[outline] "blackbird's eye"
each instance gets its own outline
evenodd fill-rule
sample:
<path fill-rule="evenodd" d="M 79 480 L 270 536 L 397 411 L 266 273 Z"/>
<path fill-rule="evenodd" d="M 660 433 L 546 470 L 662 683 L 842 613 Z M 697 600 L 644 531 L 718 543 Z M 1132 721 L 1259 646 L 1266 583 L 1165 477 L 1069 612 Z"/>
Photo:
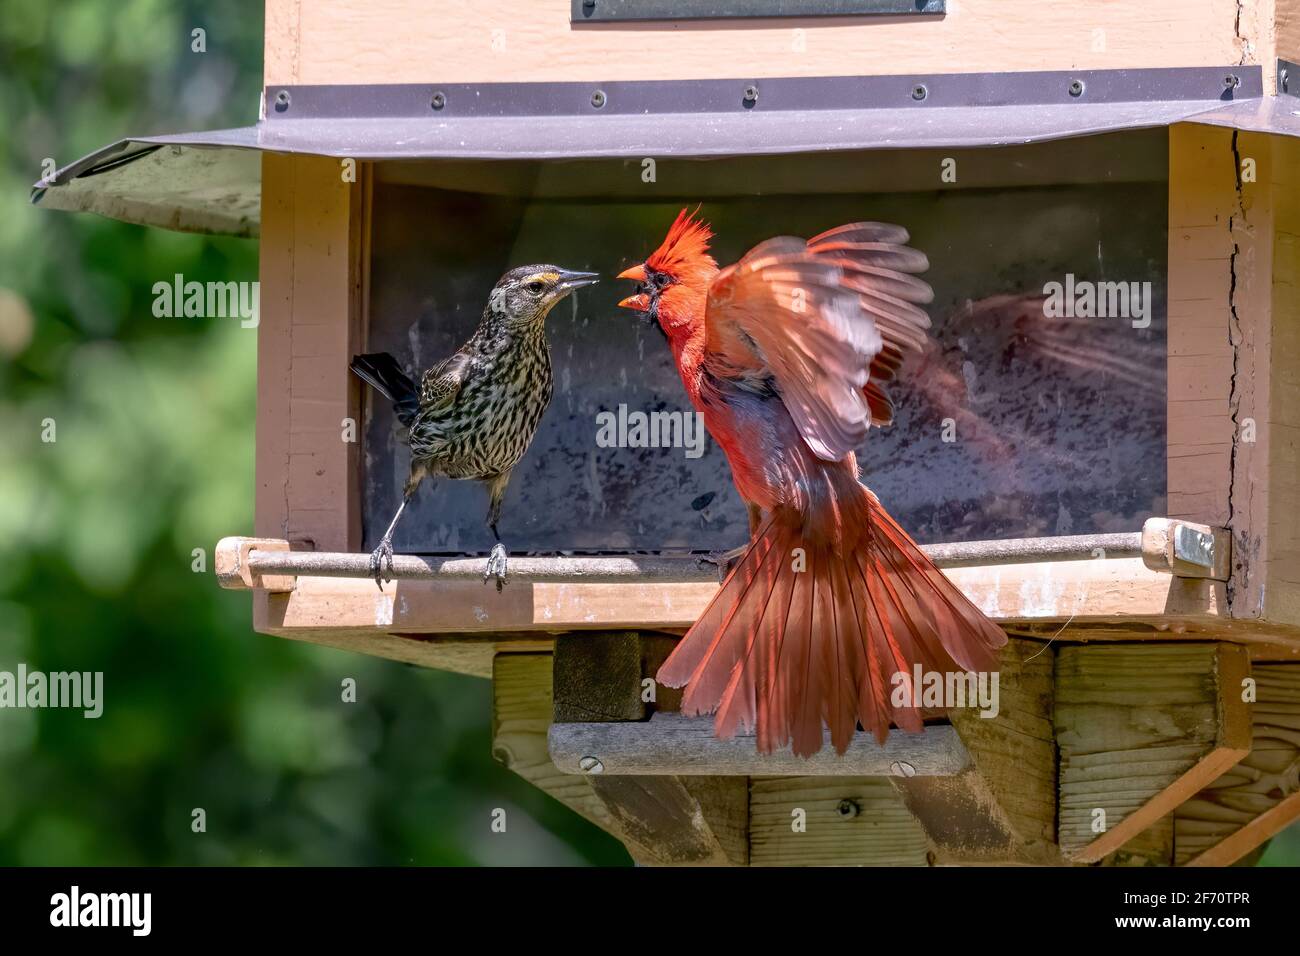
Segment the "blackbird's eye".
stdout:
<path fill-rule="evenodd" d="M 541 281 L 533 281 L 526 284 L 526 290 L 535 295 L 541 294 L 545 288 L 545 283 Z"/>

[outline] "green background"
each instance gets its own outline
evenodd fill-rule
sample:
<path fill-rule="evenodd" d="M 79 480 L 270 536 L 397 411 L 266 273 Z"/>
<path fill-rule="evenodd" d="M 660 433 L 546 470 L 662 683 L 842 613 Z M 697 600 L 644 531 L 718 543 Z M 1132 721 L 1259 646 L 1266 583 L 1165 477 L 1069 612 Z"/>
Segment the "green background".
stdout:
<path fill-rule="evenodd" d="M 0 621 L 0 670 L 103 671 L 106 707 L 99 721 L 68 710 L 0 710 L 0 865 L 175 864 L 626 864 L 629 858 L 618 844 L 490 759 L 490 689 L 487 681 L 430 671 L 253 634 L 248 594 L 219 590 L 209 570 L 217 538 L 252 529 L 256 333 L 233 319 L 157 319 L 151 314 L 152 284 L 181 272 L 188 281 L 257 279 L 256 242 L 190 236 L 31 207 L 26 198 L 47 157 L 63 164 L 123 136 L 245 124 L 255 119 L 261 86 L 262 4 L 256 0 L 4 0 L 0 7 Z M 1300 830 L 1274 840 L 1265 863 L 1300 863 Z M 341 681 L 357 680 L 358 702 L 342 703 Z M 508 811 L 505 835 L 489 828 L 496 807 Z M 205 29 L 207 52 L 191 51 L 193 29 Z M 195 807 L 206 811 L 206 833 L 190 829 Z M 44 420 L 54 419 L 56 441 L 41 441 Z M 193 571 L 194 549 L 203 549 L 208 571 Z"/>

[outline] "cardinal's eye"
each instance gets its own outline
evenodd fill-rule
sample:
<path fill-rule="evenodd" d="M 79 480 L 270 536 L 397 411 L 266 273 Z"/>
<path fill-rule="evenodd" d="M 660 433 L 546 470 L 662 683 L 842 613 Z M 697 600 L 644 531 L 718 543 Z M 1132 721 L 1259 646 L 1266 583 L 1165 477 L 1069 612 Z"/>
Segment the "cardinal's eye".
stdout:
<path fill-rule="evenodd" d="M 545 284 L 541 281 L 533 281 L 526 284 L 526 289 L 533 294 L 541 294 L 545 288 Z"/>

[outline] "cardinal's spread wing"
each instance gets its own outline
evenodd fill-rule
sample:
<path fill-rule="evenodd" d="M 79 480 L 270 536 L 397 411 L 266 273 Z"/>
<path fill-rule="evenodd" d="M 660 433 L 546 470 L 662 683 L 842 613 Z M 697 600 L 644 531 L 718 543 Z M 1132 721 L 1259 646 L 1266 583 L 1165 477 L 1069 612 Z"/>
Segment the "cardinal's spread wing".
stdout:
<path fill-rule="evenodd" d="M 894 377 L 907 351 L 921 350 L 931 321 L 921 306 L 932 299 L 932 289 L 916 275 L 929 267 L 925 254 L 905 246 L 909 236 L 904 228 L 885 224 L 855 222 L 806 240 L 783 236 L 761 243 L 734 265 L 722 271 L 711 284 L 706 311 L 706 365 L 714 374 L 741 378 L 770 375 L 811 451 L 826 460 L 838 460 L 861 443 L 871 423 L 886 424 L 892 419 L 892 406 L 881 386 Z"/>

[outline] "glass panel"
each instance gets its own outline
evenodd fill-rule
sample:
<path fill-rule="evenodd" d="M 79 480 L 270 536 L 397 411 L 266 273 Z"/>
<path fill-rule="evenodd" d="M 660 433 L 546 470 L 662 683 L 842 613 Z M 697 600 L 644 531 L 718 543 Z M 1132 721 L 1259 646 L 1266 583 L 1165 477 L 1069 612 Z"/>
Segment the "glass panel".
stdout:
<path fill-rule="evenodd" d="M 715 256 L 727 264 L 773 234 L 811 235 L 848 221 L 867 219 L 902 223 L 931 261 L 933 341 L 926 354 L 911 358 L 890 391 L 898 412 L 892 427 L 872 431 L 858 455 L 866 481 L 905 528 L 923 542 L 1137 530 L 1145 518 L 1165 512 L 1165 345 L 1166 201 L 1163 131 L 1073 142 L 1068 162 L 1058 149 L 987 151 L 971 154 L 970 170 L 1001 168 L 1013 184 L 960 189 L 965 159 L 958 157 L 958 185 L 939 183 L 940 157 L 782 157 L 661 167 L 653 189 L 642 186 L 639 164 L 463 165 L 455 171 L 408 167 L 375 185 L 369 351 L 392 351 L 415 374 L 450 354 L 472 333 L 496 278 L 509 267 L 535 262 L 600 272 L 610 278 L 558 306 L 548 320 L 556 385 L 554 400 L 507 493 L 500 531 L 511 551 L 706 551 L 735 547 L 747 538 L 747 521 L 720 450 L 709 440 L 699 458 L 688 448 L 600 447 L 600 413 L 690 411 L 662 334 L 643 317 L 615 306 L 631 287 L 611 276 L 651 252 L 684 202 L 698 200 L 716 232 Z M 491 547 L 484 488 L 469 481 L 427 480 L 397 529 L 396 550 L 417 553 L 481 553 Z M 390 408 L 370 396 L 365 429 L 365 547 L 374 547 L 399 501 L 408 461 Z M 884 165 L 909 170 L 885 192 L 867 192 Z"/>

